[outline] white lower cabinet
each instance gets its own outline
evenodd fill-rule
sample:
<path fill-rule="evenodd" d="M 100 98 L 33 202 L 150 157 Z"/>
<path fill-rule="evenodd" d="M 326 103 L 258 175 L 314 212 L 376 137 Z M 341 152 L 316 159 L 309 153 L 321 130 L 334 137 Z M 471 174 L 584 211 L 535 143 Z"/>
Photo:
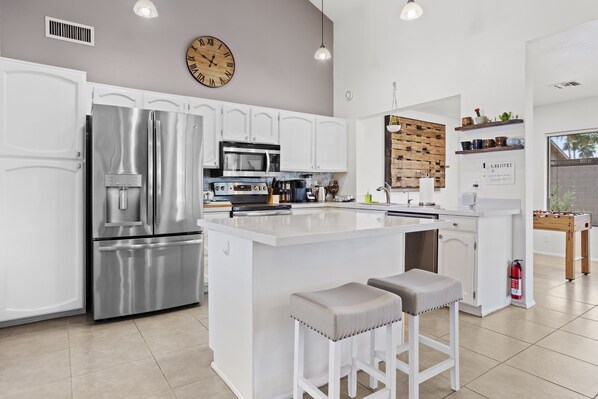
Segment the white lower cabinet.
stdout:
<path fill-rule="evenodd" d="M 84 282 L 83 173 L 82 163 L 77 161 L 59 161 L 19 158 L 0 158 L 0 245 L 0 323 L 19 319 L 75 310 L 84 308 L 83 286 Z"/>
<path fill-rule="evenodd" d="M 208 287 L 208 230 L 204 228 L 203 232 L 204 236 L 204 284 Z M 206 212 L 204 210 L 203 218 L 206 220 L 212 220 L 226 218 L 230 218 L 230 211 Z"/>
<path fill-rule="evenodd" d="M 439 230 L 438 243 L 438 274 L 449 276 L 461 281 L 463 290 L 463 302 L 472 306 L 477 306 L 476 299 L 475 274 L 476 274 L 476 233 L 459 231 Z"/>

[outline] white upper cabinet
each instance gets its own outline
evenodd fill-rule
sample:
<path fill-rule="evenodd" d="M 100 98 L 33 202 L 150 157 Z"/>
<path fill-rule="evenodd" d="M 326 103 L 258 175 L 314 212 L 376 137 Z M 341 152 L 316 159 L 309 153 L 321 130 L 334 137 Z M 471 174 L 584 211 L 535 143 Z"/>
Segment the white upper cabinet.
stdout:
<path fill-rule="evenodd" d="M 154 110 L 172 112 L 187 113 L 189 105 L 189 98 L 181 96 L 150 92 L 143 92 L 143 104 L 142 108 Z"/>
<path fill-rule="evenodd" d="M 84 251 L 83 170 L 81 162 L 73 160 L 51 160 L 35 158 L 0 158 L 0 212 L 0 279 L 3 287 L 0 291 L 0 322 L 73 310 L 84 308 Z"/>
<path fill-rule="evenodd" d="M 279 144 L 279 111 L 275 109 L 256 107 L 251 107 L 251 124 L 250 128 L 251 132 L 251 142 L 258 143 Z"/>
<path fill-rule="evenodd" d="M 86 74 L 83 72 L 8 59 L 0 57 L 0 155 L 52 158 L 81 158 L 85 124 L 84 89 Z"/>
<path fill-rule="evenodd" d="M 203 116 L 203 149 L 204 157 L 203 162 L 204 168 L 217 168 L 219 165 L 219 146 L 222 129 L 222 102 L 195 98 L 190 99 L 190 113 Z"/>
<path fill-rule="evenodd" d="M 239 141 L 250 142 L 250 106 L 238 104 L 224 103 L 223 112 L 223 122 L 222 139 L 228 141 Z"/>
<path fill-rule="evenodd" d="M 318 116 L 316 118 L 315 163 L 317 171 L 338 172 L 343 172 L 347 170 L 347 129 L 345 119 Z"/>
<path fill-rule="evenodd" d="M 111 105 L 132 108 L 143 108 L 143 92 L 139 90 L 129 89 L 119 87 L 97 84 L 89 84 L 92 92 L 92 100 L 93 104 Z"/>
<path fill-rule="evenodd" d="M 315 159 L 314 155 L 315 147 L 315 133 L 316 119 L 315 115 L 282 111 L 280 113 L 280 134 L 281 156 L 281 171 L 313 171 L 315 168 Z"/>

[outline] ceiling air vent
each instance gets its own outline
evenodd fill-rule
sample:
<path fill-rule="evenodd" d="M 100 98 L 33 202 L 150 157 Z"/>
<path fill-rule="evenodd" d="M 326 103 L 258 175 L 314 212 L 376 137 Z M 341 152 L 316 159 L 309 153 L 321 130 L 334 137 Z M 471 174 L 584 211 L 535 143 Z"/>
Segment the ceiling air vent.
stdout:
<path fill-rule="evenodd" d="M 45 20 L 46 22 L 46 37 L 90 46 L 94 46 L 94 27 L 84 25 L 51 17 L 46 16 Z"/>
<path fill-rule="evenodd" d="M 553 87 L 559 89 L 564 89 L 564 88 L 580 86 L 581 84 L 580 82 L 574 81 L 566 81 L 568 82 L 563 82 L 552 84 Z"/>

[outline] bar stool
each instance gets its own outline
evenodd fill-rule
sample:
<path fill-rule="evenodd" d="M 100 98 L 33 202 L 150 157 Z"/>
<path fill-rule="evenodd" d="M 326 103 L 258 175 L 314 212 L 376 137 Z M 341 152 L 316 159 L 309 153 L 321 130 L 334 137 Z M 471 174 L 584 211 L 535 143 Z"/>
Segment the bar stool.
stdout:
<path fill-rule="evenodd" d="M 301 399 L 304 392 L 317 399 L 338 399 L 340 395 L 340 377 L 349 373 L 349 397 L 356 397 L 357 371 L 362 369 L 378 381 L 385 383 L 385 388 L 366 397 L 396 399 L 396 377 L 395 366 L 397 342 L 393 340 L 393 326 L 402 319 L 401 298 L 383 290 L 357 283 L 350 283 L 334 288 L 320 291 L 292 294 L 290 299 L 291 317 L 295 319 L 293 399 Z M 328 397 L 313 383 L 304 377 L 304 345 L 306 326 L 329 339 Z M 356 346 L 353 340 L 354 336 L 386 325 L 386 355 L 387 369 L 392 372 L 383 373 L 374 365 L 356 358 Z M 349 372 L 341 372 L 341 342 L 346 339 L 351 339 L 351 366 L 343 368 Z"/>
<path fill-rule="evenodd" d="M 462 289 L 461 282 L 455 279 L 419 269 L 412 269 L 404 273 L 384 278 L 372 278 L 368 280 L 368 285 L 388 291 L 400 296 L 402 300 L 403 312 L 408 313 L 409 327 L 409 342 L 401 344 L 397 349 L 397 354 L 409 351 L 409 364 L 396 360 L 396 368 L 409 375 L 409 399 L 418 399 L 420 384 L 450 368 L 450 376 L 451 388 L 455 391 L 459 390 L 459 340 L 458 307 L 459 302 L 462 298 Z M 450 342 L 449 346 L 419 334 L 419 314 L 446 306 L 450 306 Z M 449 355 L 449 358 L 421 372 L 419 370 L 419 346 L 420 342 L 432 348 Z M 382 353 L 375 353 L 372 357 L 381 359 Z"/>

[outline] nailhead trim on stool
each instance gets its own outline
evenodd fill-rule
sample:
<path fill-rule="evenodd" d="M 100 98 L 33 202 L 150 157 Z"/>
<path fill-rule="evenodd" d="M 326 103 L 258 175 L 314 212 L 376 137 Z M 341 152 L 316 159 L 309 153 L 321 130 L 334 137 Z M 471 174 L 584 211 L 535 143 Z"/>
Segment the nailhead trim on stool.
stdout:
<path fill-rule="evenodd" d="M 357 384 L 357 370 L 363 370 L 386 385 L 385 392 L 377 392 L 369 396 L 381 397 L 387 393 L 386 398 L 396 399 L 396 373 L 383 374 L 375 365 L 357 358 L 353 337 L 380 327 L 386 326 L 386 355 L 384 360 L 391 366 L 391 370 L 395 370 L 396 352 L 393 330 L 394 325 L 402 319 L 402 307 L 401 298 L 383 290 L 357 283 L 350 283 L 331 289 L 312 292 L 292 294 L 290 300 L 291 317 L 295 320 L 294 371 L 293 399 L 302 399 L 304 391 L 316 399 L 338 399 L 341 374 L 341 344 L 344 339 L 351 339 L 351 361 L 349 374 L 349 397 L 355 397 Z M 328 396 L 324 395 L 310 380 L 305 379 L 303 375 L 304 363 L 304 334 L 307 327 L 329 339 Z"/>
<path fill-rule="evenodd" d="M 396 368 L 409 375 L 409 399 L 419 399 L 419 385 L 428 379 L 450 369 L 450 376 L 451 388 L 455 391 L 459 390 L 459 341 L 458 308 L 459 302 L 462 298 L 462 287 L 461 282 L 455 279 L 418 269 L 412 269 L 404 273 L 384 278 L 370 278 L 367 284 L 394 293 L 402 298 L 403 312 L 408 313 L 409 325 L 409 342 L 401 344 L 397 349 L 397 353 L 409 352 L 409 364 L 396 360 Z M 449 346 L 419 334 L 419 314 L 445 306 L 450 306 L 450 342 Z M 423 371 L 419 372 L 419 342 L 449 355 L 449 358 Z M 371 356 L 376 359 L 381 359 L 386 355 L 382 352 L 375 351 Z M 376 382 L 370 381 L 371 388 L 375 388 Z"/>

